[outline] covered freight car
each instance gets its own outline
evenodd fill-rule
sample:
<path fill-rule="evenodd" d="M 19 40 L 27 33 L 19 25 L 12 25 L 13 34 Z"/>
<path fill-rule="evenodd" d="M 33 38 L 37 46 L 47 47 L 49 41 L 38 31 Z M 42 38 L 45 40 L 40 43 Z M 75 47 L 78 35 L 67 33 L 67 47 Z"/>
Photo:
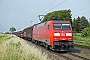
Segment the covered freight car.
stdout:
<path fill-rule="evenodd" d="M 21 38 L 23 38 L 23 31 L 15 31 L 17 32 L 13 32 L 11 33 Z"/>
<path fill-rule="evenodd" d="M 33 30 L 33 26 L 26 28 L 23 30 L 24 34 L 24 39 L 31 40 L 32 40 L 32 36 Z"/>

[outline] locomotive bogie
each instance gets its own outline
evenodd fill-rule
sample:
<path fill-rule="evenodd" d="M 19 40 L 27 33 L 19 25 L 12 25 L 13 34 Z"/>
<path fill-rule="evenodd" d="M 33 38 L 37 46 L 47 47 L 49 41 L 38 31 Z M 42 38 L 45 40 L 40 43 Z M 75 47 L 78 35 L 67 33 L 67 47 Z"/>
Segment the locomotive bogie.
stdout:
<path fill-rule="evenodd" d="M 52 50 L 57 51 L 68 51 L 69 49 L 74 47 L 74 43 L 72 42 L 53 42 L 55 43 L 51 46 Z"/>

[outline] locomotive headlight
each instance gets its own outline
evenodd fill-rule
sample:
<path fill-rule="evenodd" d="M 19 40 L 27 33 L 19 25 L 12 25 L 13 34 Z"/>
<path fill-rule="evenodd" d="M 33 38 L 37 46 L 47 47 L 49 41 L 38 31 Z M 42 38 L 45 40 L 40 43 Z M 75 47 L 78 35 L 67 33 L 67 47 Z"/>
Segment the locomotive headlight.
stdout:
<path fill-rule="evenodd" d="M 66 33 L 66 36 L 72 36 L 72 33 Z"/>
<path fill-rule="evenodd" d="M 58 38 L 54 38 L 54 41 L 58 41 Z"/>
<path fill-rule="evenodd" d="M 22 33 L 21 36 L 23 35 Z"/>
<path fill-rule="evenodd" d="M 60 36 L 60 33 L 54 33 L 54 36 Z"/>
<path fill-rule="evenodd" d="M 67 39 L 70 41 L 72 41 L 72 39 L 70 38 Z"/>

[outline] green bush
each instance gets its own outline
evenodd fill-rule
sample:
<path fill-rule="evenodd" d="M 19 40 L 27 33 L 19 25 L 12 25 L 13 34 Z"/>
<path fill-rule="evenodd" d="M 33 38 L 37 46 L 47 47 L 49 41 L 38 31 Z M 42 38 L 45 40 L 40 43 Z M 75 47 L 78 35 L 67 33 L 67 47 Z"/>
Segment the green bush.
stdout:
<path fill-rule="evenodd" d="M 90 27 L 87 27 L 86 29 L 85 27 L 81 34 L 82 37 L 85 37 L 90 36 Z"/>
<path fill-rule="evenodd" d="M 5 34 L 10 34 L 10 32 L 5 32 Z"/>

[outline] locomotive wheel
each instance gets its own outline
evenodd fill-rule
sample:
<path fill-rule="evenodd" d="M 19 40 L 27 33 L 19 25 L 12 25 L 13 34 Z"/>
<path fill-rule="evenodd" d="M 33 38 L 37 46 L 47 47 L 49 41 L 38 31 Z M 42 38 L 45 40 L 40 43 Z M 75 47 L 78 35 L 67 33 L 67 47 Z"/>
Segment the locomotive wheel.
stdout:
<path fill-rule="evenodd" d="M 35 41 L 35 44 L 38 45 L 38 41 Z"/>
<path fill-rule="evenodd" d="M 49 45 L 47 44 L 45 44 L 45 47 L 48 51 L 49 49 Z"/>

